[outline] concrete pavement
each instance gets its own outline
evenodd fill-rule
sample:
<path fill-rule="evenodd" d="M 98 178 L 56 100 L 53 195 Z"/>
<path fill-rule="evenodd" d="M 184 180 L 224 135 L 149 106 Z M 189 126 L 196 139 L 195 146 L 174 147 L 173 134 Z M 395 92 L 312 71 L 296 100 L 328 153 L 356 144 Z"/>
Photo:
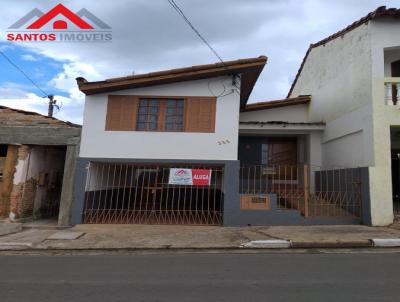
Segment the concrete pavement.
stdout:
<path fill-rule="evenodd" d="M 400 280 L 399 276 L 400 259 L 399 254 L 382 253 L 370 254 L 225 254 L 175 254 L 128 255 L 53 256 L 0 256 L 0 265 L 3 272 L 0 276 L 0 285 L 1 301 L 10 302 L 39 301 L 43 302 L 64 301 L 84 302 L 91 301 L 175 301 L 217 301 L 222 302 L 249 301 L 346 302 L 399 301 Z"/>
<path fill-rule="evenodd" d="M 280 248 L 287 246 L 300 248 L 359 247 L 373 247 L 372 239 L 400 239 L 400 228 L 370 227 L 358 225 L 334 226 L 302 226 L 240 227 L 184 226 L 162 225 L 78 225 L 66 230 L 36 228 L 30 228 L 18 233 L 0 237 L 0 250 L 21 250 L 25 249 L 46 250 L 91 250 L 95 249 L 102 250 L 127 249 L 237 249 L 245 246 L 254 241 L 261 242 L 257 247 L 271 247 Z M 283 243 L 276 244 L 276 240 L 287 241 L 288 244 Z"/>
<path fill-rule="evenodd" d="M 1 222 L 0 222 L 0 236 L 2 236 L 15 233 L 22 231 L 22 224 L 20 223 Z"/>

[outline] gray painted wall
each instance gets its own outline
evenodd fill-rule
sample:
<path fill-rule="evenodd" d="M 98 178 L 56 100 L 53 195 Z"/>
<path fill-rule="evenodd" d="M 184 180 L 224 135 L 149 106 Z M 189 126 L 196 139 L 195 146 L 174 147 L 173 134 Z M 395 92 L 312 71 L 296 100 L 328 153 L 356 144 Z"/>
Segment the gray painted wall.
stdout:
<path fill-rule="evenodd" d="M 226 207 L 224 213 L 224 226 L 263 226 L 296 225 L 313 225 L 336 224 L 359 224 L 361 220 L 350 217 L 310 217 L 306 218 L 299 213 L 301 212 L 294 210 L 282 210 L 277 207 L 277 198 L 275 194 L 269 194 L 271 201 L 271 210 L 240 210 L 240 203 L 234 204 L 229 204 L 229 207 Z"/>
<path fill-rule="evenodd" d="M 295 210 L 279 210 L 277 207 L 276 195 L 271 194 L 272 207 L 271 211 L 240 210 L 239 179 L 239 173 L 240 161 L 229 161 L 169 160 L 131 159 L 107 159 L 79 158 L 76 165 L 75 176 L 74 197 L 72 213 L 72 224 L 78 224 L 82 223 L 82 216 L 84 205 L 85 186 L 87 170 L 86 169 L 90 161 L 94 161 L 114 163 L 128 163 L 151 164 L 157 163 L 172 164 L 211 164 L 224 166 L 224 178 L 223 189 L 224 193 L 223 224 L 225 226 L 272 225 L 304 225 L 327 224 L 336 224 L 359 223 L 360 221 L 356 219 L 348 218 L 311 217 L 307 218 L 301 216 L 299 212 Z M 368 196 L 368 189 L 366 186 L 363 191 Z M 368 207 L 368 200 L 365 200 L 365 207 Z M 362 169 L 368 173 L 368 168 Z M 363 176 L 368 179 L 368 174 Z M 365 221 L 368 225 L 368 217 Z"/>

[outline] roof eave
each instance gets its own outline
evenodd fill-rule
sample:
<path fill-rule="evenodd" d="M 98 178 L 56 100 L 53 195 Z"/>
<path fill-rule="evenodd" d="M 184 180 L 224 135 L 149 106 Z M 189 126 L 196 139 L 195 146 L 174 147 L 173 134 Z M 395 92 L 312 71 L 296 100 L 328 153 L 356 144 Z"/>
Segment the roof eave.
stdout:
<path fill-rule="evenodd" d="M 266 110 L 276 108 L 291 106 L 297 105 L 306 104 L 310 103 L 311 99 L 311 95 L 301 95 L 301 96 L 290 98 L 280 100 L 276 100 L 249 104 L 243 108 L 242 107 L 241 112 L 246 112 L 262 110 Z"/>
<path fill-rule="evenodd" d="M 223 76 L 241 75 L 241 93 L 240 97 L 242 107 L 246 104 L 255 84 L 267 61 L 267 57 L 262 56 L 254 59 L 246 59 L 216 64 L 202 65 L 206 67 L 197 66 L 172 70 L 171 71 L 150 73 L 146 75 L 141 75 L 111 79 L 103 81 L 89 82 L 85 79 L 81 77 L 77 78 L 77 83 L 80 90 L 87 95 L 90 95 L 120 90 L 154 86 L 179 82 L 195 80 Z"/>
<path fill-rule="evenodd" d="M 0 109 L 7 109 L 17 113 L 28 115 L 30 115 L 39 116 L 43 118 L 57 121 L 66 125 L 67 126 L 74 128 L 82 128 L 82 125 L 76 124 L 69 121 L 66 121 L 58 119 L 54 117 L 50 117 L 36 112 L 13 108 L 1 105 L 0 104 Z M 44 127 L 48 127 L 48 125 L 44 124 Z M 54 126 L 56 125 L 51 125 Z"/>

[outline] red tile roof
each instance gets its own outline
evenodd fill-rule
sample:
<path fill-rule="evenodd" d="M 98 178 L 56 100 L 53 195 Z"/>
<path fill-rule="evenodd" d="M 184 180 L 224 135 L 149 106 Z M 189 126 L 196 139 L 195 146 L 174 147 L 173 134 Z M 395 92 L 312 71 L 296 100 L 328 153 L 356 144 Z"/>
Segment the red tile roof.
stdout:
<path fill-rule="evenodd" d="M 0 105 L 0 126 L 18 126 L 41 127 L 69 128 L 81 128 L 81 126 L 67 121 L 63 121 L 55 118 L 46 116 L 38 113 L 17 109 L 12 108 Z"/>
<path fill-rule="evenodd" d="M 125 89 L 151 86 L 192 80 L 203 79 L 213 77 L 231 75 L 241 75 L 241 93 L 240 97 L 242 106 L 244 106 L 257 80 L 267 61 L 267 56 L 258 56 L 260 57 L 228 61 L 212 64 L 199 65 L 188 67 L 161 71 L 116 78 L 107 79 L 102 81 L 89 82 L 85 79 L 81 77 L 77 78 L 77 83 L 80 90 L 87 95 L 108 92 Z"/>
<path fill-rule="evenodd" d="M 276 100 L 270 101 L 247 104 L 244 109 L 240 110 L 243 112 L 251 111 L 262 110 L 280 107 L 296 105 L 301 104 L 306 104 L 310 102 L 311 100 L 311 96 L 309 95 L 303 95 L 305 96 L 301 96 L 290 98 L 280 100 Z"/>
<path fill-rule="evenodd" d="M 296 122 L 278 121 L 240 121 L 239 124 L 246 125 L 258 125 L 262 126 L 267 125 L 275 125 L 288 126 L 292 125 L 297 126 L 323 126 L 327 125 L 323 122 Z"/>

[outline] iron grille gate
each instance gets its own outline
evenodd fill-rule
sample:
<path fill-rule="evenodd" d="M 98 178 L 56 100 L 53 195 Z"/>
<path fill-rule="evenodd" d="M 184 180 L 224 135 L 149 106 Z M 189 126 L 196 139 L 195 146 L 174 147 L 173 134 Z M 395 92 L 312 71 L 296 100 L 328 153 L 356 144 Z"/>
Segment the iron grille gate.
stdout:
<path fill-rule="evenodd" d="M 85 198 L 83 216 L 83 223 L 114 223 L 137 224 L 183 224 L 206 225 L 221 225 L 223 210 L 223 167 L 212 167 L 200 165 L 143 165 L 124 163 L 107 163 L 89 162 L 85 191 Z M 210 185 L 205 186 L 185 185 L 169 185 L 169 174 L 171 168 L 200 169 L 211 169 Z"/>
<path fill-rule="evenodd" d="M 240 171 L 240 194 L 256 195 L 273 194 L 277 194 L 277 207 L 281 210 L 288 210 L 292 209 L 300 211 L 305 217 L 354 217 L 359 218 L 361 215 L 361 168 L 349 168 L 324 170 L 319 167 L 306 165 L 276 165 L 272 166 L 260 165 L 253 165 L 251 166 L 241 166 Z"/>

